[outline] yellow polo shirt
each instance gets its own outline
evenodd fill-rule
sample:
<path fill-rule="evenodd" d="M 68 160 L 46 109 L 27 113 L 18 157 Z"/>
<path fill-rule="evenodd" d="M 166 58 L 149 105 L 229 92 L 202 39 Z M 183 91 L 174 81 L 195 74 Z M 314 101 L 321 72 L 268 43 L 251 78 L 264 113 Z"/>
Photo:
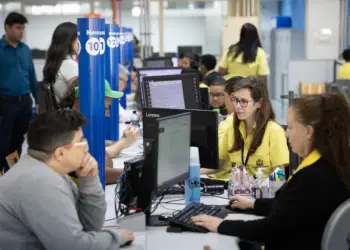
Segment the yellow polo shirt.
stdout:
<path fill-rule="evenodd" d="M 220 123 L 218 127 L 218 137 L 219 143 L 225 134 L 226 130 L 231 126 L 232 128 L 233 124 L 233 120 L 234 116 L 233 114 L 229 115 L 228 115 L 226 119 L 221 122 Z M 232 166 L 230 162 L 228 161 L 226 161 L 222 170 L 219 172 L 218 173 L 209 175 L 210 178 L 222 180 L 227 181 L 232 168 L 231 166 Z"/>
<path fill-rule="evenodd" d="M 224 79 L 228 79 L 235 76 L 247 77 L 248 76 L 262 76 L 269 75 L 269 67 L 266 54 L 263 49 L 259 48 L 258 47 L 256 59 L 253 63 L 243 64 L 243 52 L 235 59 L 233 59 L 233 55 L 228 56 L 228 50 L 225 51 L 221 59 L 219 67 L 227 69 L 227 75 Z"/>
<path fill-rule="evenodd" d="M 209 88 L 205 83 L 201 82 L 199 85 L 200 88 Z"/>
<path fill-rule="evenodd" d="M 350 79 L 350 62 L 346 62 L 348 63 L 344 63 L 339 69 L 337 73 L 337 79 Z"/>
<path fill-rule="evenodd" d="M 246 168 L 250 175 L 256 174 L 258 168 L 261 168 L 266 178 L 274 171 L 277 166 L 284 166 L 289 164 L 289 152 L 284 129 L 274 121 L 269 121 L 266 128 L 261 144 L 254 153 L 254 154 L 249 157 Z M 233 126 L 228 126 L 224 134 L 219 141 L 219 159 L 228 161 L 231 165 L 228 169 L 224 169 L 223 172 L 226 176 L 225 177 L 228 181 L 229 175 L 228 170 L 233 167 L 239 166 L 243 164 L 242 161 L 241 150 L 229 153 L 233 145 L 234 137 L 234 130 Z M 247 153 L 252 141 L 256 127 L 254 124 L 252 131 L 247 135 L 245 128 L 244 122 L 241 121 L 239 129 L 245 144 L 243 158 L 245 162 Z"/>

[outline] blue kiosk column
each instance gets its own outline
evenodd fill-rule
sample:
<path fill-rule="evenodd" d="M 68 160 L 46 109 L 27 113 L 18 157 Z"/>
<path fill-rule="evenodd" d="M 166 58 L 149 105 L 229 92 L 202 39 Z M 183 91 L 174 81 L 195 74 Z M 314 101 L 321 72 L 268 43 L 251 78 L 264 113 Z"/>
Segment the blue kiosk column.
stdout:
<path fill-rule="evenodd" d="M 79 91 L 80 109 L 87 119 L 87 124 L 83 130 L 89 144 L 90 152 L 97 161 L 99 166 L 99 175 L 103 188 L 105 188 L 105 125 L 102 121 L 105 119 L 104 104 L 104 86 L 105 60 L 104 56 L 105 52 L 105 20 L 101 18 L 78 18 L 78 33 L 81 49 L 79 56 Z"/>
<path fill-rule="evenodd" d="M 129 30 L 125 27 L 120 27 L 120 63 L 125 66 L 128 62 L 128 52 L 129 52 L 128 48 L 127 35 L 127 30 Z M 129 80 L 128 80 L 126 88 L 124 90 L 124 96 L 121 98 L 120 103 L 123 108 L 126 109 L 126 96 L 129 83 Z"/>
<path fill-rule="evenodd" d="M 108 80 L 110 84 L 112 89 L 118 91 L 119 87 L 119 64 L 120 60 L 119 37 L 119 26 L 115 24 L 106 24 L 105 27 L 106 36 L 105 37 L 107 45 L 106 47 L 105 62 L 106 62 L 105 69 L 105 74 L 106 80 Z M 106 117 L 106 139 L 109 140 L 115 141 L 119 140 L 119 99 L 112 99 L 112 104 L 110 107 L 110 117 Z"/>

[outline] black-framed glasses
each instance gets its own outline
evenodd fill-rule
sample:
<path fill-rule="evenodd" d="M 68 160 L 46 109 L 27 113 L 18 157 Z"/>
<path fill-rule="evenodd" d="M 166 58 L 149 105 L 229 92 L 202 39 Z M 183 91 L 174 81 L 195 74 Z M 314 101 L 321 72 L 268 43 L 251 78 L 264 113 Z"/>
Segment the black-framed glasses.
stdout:
<path fill-rule="evenodd" d="M 213 98 L 220 98 L 224 97 L 224 93 L 210 93 L 210 96 Z"/>
<path fill-rule="evenodd" d="M 240 99 L 233 96 L 231 96 L 230 99 L 233 105 L 238 105 L 238 103 L 239 103 L 241 107 L 247 107 L 249 103 L 249 102 L 253 102 L 255 100 L 252 100 Z"/>

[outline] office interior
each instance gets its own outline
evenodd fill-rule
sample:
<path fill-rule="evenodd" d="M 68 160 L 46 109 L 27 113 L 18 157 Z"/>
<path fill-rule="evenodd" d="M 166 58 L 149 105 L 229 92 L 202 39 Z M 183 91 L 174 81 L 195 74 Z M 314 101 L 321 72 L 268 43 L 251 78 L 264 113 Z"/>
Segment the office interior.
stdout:
<path fill-rule="evenodd" d="M 45 61 L 45 56 L 53 31 L 60 23 L 68 21 L 77 23 L 77 18 L 96 13 L 105 19 L 105 23 L 116 23 L 133 29 L 133 34 L 139 41 L 139 45 L 134 47 L 134 66 L 142 71 L 143 60 L 152 57 L 169 57 L 176 67 L 181 48 L 194 51 L 197 55 L 212 54 L 217 58 L 218 65 L 225 50 L 238 40 L 241 26 L 247 22 L 253 23 L 258 29 L 263 48 L 266 53 L 270 70 L 267 80 L 270 98 L 279 124 L 286 125 L 288 105 L 291 99 L 306 94 L 324 94 L 337 80 L 337 71 L 345 62 L 342 57 L 343 50 L 348 48 L 350 42 L 349 29 L 350 2 L 346 0 L 141 0 L 122 0 L 114 2 L 110 0 L 97 1 L 93 0 L 66 1 L 52 0 L 26 0 L 12 1 L 0 0 L 0 23 L 4 23 L 7 14 L 14 11 L 24 14 L 28 19 L 23 40 L 31 49 L 38 82 L 43 78 L 42 72 Z M 237 238 L 211 233 L 205 235 L 188 232 L 176 233 L 168 233 L 165 227 L 143 227 L 135 229 L 136 241 L 126 249 L 204 249 L 208 245 L 212 250 L 239 249 Z M 168 215 L 184 208 L 184 191 L 178 191 L 182 194 L 163 195 L 163 201 L 157 209 L 157 215 Z M 114 165 L 124 169 L 124 163 L 141 155 L 145 151 L 142 133 L 135 144 L 121 153 L 119 157 L 113 159 Z M 105 193 L 108 206 L 105 224 L 108 228 L 116 225 L 115 194 L 116 185 L 106 185 Z M 202 195 L 201 202 L 213 205 L 227 206 L 226 190 L 224 194 Z M 229 215 L 229 219 L 250 220 L 258 217 L 254 215 L 234 213 Z M 137 108 L 134 99 L 129 99 L 126 108 L 131 111 Z M 124 218 L 118 218 L 121 226 L 130 227 L 132 223 Z M 128 125 L 120 123 L 120 132 Z M 0 28 L 0 37 L 4 31 Z M 182 119 L 187 119 L 184 114 Z"/>

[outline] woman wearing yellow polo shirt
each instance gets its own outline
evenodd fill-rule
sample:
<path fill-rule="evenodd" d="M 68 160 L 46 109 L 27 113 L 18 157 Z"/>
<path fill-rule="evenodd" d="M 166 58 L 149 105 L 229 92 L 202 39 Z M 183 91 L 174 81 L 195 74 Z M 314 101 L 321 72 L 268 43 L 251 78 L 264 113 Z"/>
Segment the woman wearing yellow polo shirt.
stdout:
<path fill-rule="evenodd" d="M 274 121 L 275 115 L 272 109 L 264 84 L 258 81 L 256 77 L 246 77 L 237 82 L 234 87 L 234 91 L 231 95 L 231 100 L 234 106 L 234 114 L 232 126 L 227 127 L 225 133 L 221 137 L 219 141 L 219 150 L 220 166 L 221 170 L 216 174 L 211 177 L 224 180 L 228 180 L 232 167 L 245 166 L 250 175 L 254 175 L 260 167 L 267 178 L 277 167 L 289 164 L 289 153 L 284 129 Z M 230 162 L 228 166 L 224 162 Z"/>
<path fill-rule="evenodd" d="M 321 249 L 322 236 L 326 225 L 333 212 L 338 207 L 350 197 L 350 149 L 349 145 L 350 131 L 350 107 L 345 97 L 339 94 L 320 95 L 306 96 L 296 100 L 289 109 L 287 117 L 288 124 L 287 135 L 293 151 L 304 159 L 296 171 L 281 188 L 274 199 L 251 199 L 240 196 L 234 196 L 231 201 L 231 208 L 250 209 L 257 215 L 264 216 L 264 218 L 248 221 L 237 220 L 233 221 L 202 215 L 192 218 L 193 223 L 206 228 L 210 231 L 233 236 L 252 242 L 264 243 L 266 250 L 312 250 Z"/>
<path fill-rule="evenodd" d="M 224 75 L 228 75 L 227 77 L 229 78 L 233 76 L 241 76 L 245 77 L 250 76 L 258 76 L 263 78 L 263 80 L 266 80 L 266 77 L 269 73 L 269 68 L 266 55 L 262 48 L 257 29 L 253 24 L 247 23 L 242 26 L 240 34 L 240 39 L 238 43 L 231 45 L 227 51 L 225 51 L 221 59 L 218 73 L 223 76 Z"/>

